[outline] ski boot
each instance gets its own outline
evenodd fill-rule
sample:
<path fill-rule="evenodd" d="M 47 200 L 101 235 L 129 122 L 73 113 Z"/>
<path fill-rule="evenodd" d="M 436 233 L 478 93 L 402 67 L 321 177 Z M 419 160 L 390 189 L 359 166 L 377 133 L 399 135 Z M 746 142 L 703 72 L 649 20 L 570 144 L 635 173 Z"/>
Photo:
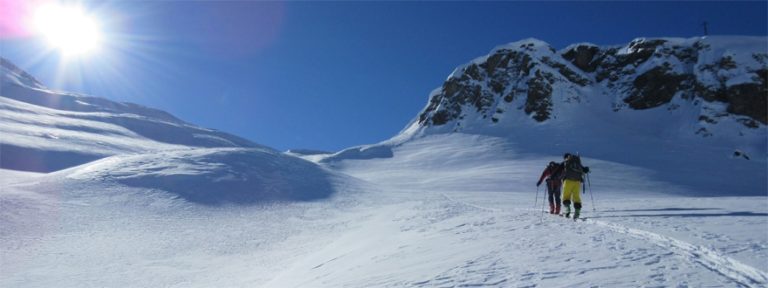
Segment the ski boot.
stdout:
<path fill-rule="evenodd" d="M 555 208 L 554 204 L 550 203 L 550 208 L 549 213 L 551 214 L 555 214 Z"/>
<path fill-rule="evenodd" d="M 576 221 L 580 216 L 580 209 L 576 208 L 578 209 L 575 209 L 575 212 L 573 216 L 574 221 Z"/>
<path fill-rule="evenodd" d="M 570 218 L 570 205 L 566 205 L 565 208 L 565 210 L 564 217 L 569 218 Z"/>

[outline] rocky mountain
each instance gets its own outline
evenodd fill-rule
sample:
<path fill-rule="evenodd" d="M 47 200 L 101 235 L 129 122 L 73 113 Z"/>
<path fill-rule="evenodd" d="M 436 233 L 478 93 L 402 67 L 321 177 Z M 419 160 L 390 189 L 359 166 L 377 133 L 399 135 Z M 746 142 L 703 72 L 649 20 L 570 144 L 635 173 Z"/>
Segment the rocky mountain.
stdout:
<path fill-rule="evenodd" d="M 686 114 L 683 121 L 693 123 L 691 131 L 682 131 L 704 137 L 715 136 L 717 123 L 734 121 L 741 124 L 739 129 L 764 129 L 768 121 L 768 40 L 763 37 L 721 37 L 673 38 L 638 38 L 625 45 L 615 46 L 599 46 L 587 43 L 575 44 L 558 51 L 545 42 L 534 39 L 523 40 L 495 48 L 490 53 L 456 69 L 440 87 L 431 93 L 429 102 L 416 121 L 421 127 L 439 127 L 461 132 L 467 126 L 493 126 L 505 121 L 521 121 L 508 114 L 521 113 L 538 123 L 551 121 L 581 103 L 591 103 L 613 111 L 617 118 L 628 111 L 695 109 L 696 113 Z"/>

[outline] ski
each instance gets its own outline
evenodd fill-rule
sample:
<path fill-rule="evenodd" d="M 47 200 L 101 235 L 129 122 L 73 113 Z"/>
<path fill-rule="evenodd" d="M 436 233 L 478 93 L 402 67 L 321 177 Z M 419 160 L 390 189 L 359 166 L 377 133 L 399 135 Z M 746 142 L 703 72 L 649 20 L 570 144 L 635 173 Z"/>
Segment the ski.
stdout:
<path fill-rule="evenodd" d="M 553 214 L 561 217 L 573 220 L 574 222 L 579 221 L 586 221 L 587 218 L 583 217 L 575 218 L 572 217 L 572 215 L 567 216 L 564 214 Z"/>
<path fill-rule="evenodd" d="M 548 212 L 550 211 L 542 211 L 543 214 L 549 214 L 553 216 L 558 216 L 564 218 L 570 219 L 574 221 L 574 222 L 579 221 L 585 221 L 588 219 L 585 217 L 573 218 L 572 215 L 566 216 L 564 215 L 566 214 L 553 214 Z"/>

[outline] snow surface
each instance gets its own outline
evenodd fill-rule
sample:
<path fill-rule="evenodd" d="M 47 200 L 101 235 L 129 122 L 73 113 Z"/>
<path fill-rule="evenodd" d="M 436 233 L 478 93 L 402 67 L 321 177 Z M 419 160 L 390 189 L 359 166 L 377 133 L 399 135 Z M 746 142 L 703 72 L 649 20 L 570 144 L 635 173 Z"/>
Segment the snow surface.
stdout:
<path fill-rule="evenodd" d="M 584 194 L 583 222 L 541 213 L 542 193 L 534 184 L 544 164 L 561 156 L 518 151 L 507 139 L 489 136 L 453 134 L 428 136 L 392 147 L 392 157 L 361 160 L 338 160 L 326 164 L 336 172 L 317 167 L 317 176 L 345 172 L 329 182 L 335 193 L 312 201 L 245 202 L 210 205 L 188 199 L 169 189 L 142 187 L 120 183 L 120 177 L 166 177 L 170 175 L 210 175 L 196 184 L 215 188 L 215 178 L 258 164 L 268 151 L 233 149 L 190 149 L 163 156 L 116 156 L 52 174 L 25 174 L 16 181 L 4 181 L 0 195 L 0 265 L 0 287 L 397 287 L 573 287 L 596 286 L 618 287 L 659 286 L 694 287 L 764 287 L 768 282 L 768 196 L 701 197 L 690 191 L 667 194 L 669 183 L 643 168 L 585 157 L 583 162 L 593 168 L 590 194 Z M 249 165 L 229 165 L 241 158 L 230 153 L 255 153 Z M 17 176 L 17 172 L 3 170 L 3 179 Z M 305 193 L 315 193 L 314 187 L 302 187 Z M 104 181 L 106 175 L 119 181 Z"/>

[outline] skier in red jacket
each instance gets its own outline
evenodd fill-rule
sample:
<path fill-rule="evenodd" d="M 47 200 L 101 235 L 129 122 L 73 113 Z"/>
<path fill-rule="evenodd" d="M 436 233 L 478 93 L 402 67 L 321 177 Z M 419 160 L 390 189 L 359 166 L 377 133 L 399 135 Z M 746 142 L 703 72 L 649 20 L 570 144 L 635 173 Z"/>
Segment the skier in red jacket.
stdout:
<path fill-rule="evenodd" d="M 548 165 L 542 173 L 542 174 L 536 185 L 537 187 L 541 185 L 542 181 L 546 178 L 547 187 L 548 191 L 548 198 L 550 209 L 550 214 L 559 214 L 560 212 L 561 204 L 560 193 L 562 181 L 561 175 L 563 171 L 563 164 L 552 161 Z"/>

